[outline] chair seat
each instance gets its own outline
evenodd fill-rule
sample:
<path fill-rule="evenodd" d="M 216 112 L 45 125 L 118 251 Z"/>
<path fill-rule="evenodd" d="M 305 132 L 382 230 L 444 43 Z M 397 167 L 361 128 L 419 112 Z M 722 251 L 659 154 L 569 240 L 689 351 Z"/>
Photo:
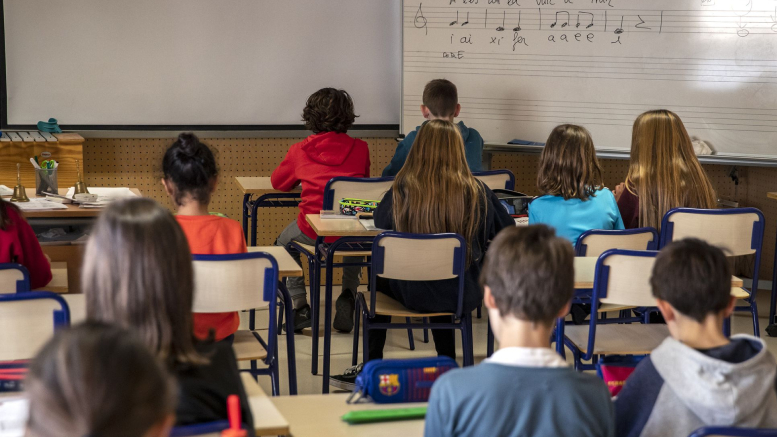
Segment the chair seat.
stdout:
<path fill-rule="evenodd" d="M 431 313 L 422 313 L 410 310 L 404 307 L 401 303 L 382 293 L 376 293 L 376 297 L 377 297 L 375 314 L 380 315 L 403 317 L 424 317 L 447 316 L 451 316 L 454 314 L 449 312 Z M 360 295 L 363 295 L 368 309 L 371 301 L 371 294 L 367 293 L 359 292 Z"/>
<path fill-rule="evenodd" d="M 613 304 L 609 304 L 603 303 L 605 304 L 601 304 L 597 311 L 598 313 L 611 312 L 633 309 L 638 307 L 632 306 Z"/>
<path fill-rule="evenodd" d="M 750 298 L 750 294 L 744 289 L 740 287 L 732 287 L 730 295 L 738 299 L 746 299 Z"/>
<path fill-rule="evenodd" d="M 595 347 L 593 353 L 601 355 L 641 355 L 650 354 L 669 334 L 667 326 L 663 324 L 614 324 L 612 325 L 598 325 L 596 329 Z M 587 353 L 589 325 L 565 326 L 565 335 L 581 352 Z"/>
<path fill-rule="evenodd" d="M 256 338 L 251 330 L 240 330 L 235 333 L 233 344 L 234 351 L 238 361 L 242 361 L 261 360 L 267 358 L 267 352 L 264 347 Z"/>

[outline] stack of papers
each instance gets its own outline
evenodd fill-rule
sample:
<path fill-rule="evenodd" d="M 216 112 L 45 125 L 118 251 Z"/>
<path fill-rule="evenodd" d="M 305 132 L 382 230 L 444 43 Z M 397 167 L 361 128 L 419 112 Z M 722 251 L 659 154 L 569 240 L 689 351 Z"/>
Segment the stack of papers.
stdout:
<path fill-rule="evenodd" d="M 10 188 L 4 185 L 0 185 L 0 196 L 9 196 L 13 195 L 13 189 Z"/>
<path fill-rule="evenodd" d="M 21 395 L 17 397 L 4 398 L 0 403 L 0 437 L 20 437 L 24 436 L 29 409 L 29 401 Z"/>
<path fill-rule="evenodd" d="M 66 210 L 69 208 L 65 205 L 60 203 L 53 202 L 43 198 L 33 198 L 28 202 L 17 202 L 13 203 L 23 211 L 35 211 L 58 210 Z"/>
<path fill-rule="evenodd" d="M 85 208 L 101 208 L 106 206 L 113 201 L 119 199 L 131 197 L 137 197 L 137 195 L 128 188 L 95 187 L 94 187 L 88 187 L 88 193 L 98 195 L 98 200 L 90 202 L 80 202 L 74 201 L 75 203 L 79 203 L 80 207 Z M 74 194 L 74 187 L 70 187 L 65 197 L 72 198 Z"/>

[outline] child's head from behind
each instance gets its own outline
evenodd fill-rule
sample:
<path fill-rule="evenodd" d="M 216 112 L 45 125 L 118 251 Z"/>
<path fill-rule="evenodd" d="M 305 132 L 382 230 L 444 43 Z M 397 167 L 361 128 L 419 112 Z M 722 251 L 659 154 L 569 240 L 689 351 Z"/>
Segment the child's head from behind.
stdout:
<path fill-rule="evenodd" d="M 730 295 L 731 285 L 731 269 L 723 250 L 697 239 L 685 239 L 668 244 L 657 256 L 650 281 L 653 293 L 671 329 L 672 322 L 678 319 L 677 314 L 684 319 L 698 323 L 704 323 L 711 314 L 721 320 L 729 315 L 733 309 L 734 298 Z"/>
<path fill-rule="evenodd" d="M 498 234 L 489 247 L 480 277 L 480 284 L 484 287 L 486 294 L 486 305 L 497 323 L 501 323 L 501 319 L 511 318 L 546 327 L 551 327 L 557 317 L 563 317 L 568 310 L 574 291 L 574 253 L 568 240 L 556 236 L 554 230 L 544 225 L 535 225 L 526 227 L 512 227 L 504 229 Z"/>
<path fill-rule="evenodd" d="M 28 436 L 35 437 L 61 436 L 66 437 L 101 436 L 134 437 L 167 436 L 174 421 L 176 395 L 172 378 L 138 338 L 132 333 L 108 324 L 88 322 L 75 327 L 59 331 L 41 350 L 31 363 L 26 381 L 26 390 L 30 403 L 28 423 Z"/>
<path fill-rule="evenodd" d="M 357 116 L 355 114 L 353 101 L 351 97 L 346 91 L 333 88 L 323 88 L 310 96 L 303 111 L 302 118 L 307 129 L 312 131 L 317 134 L 327 132 L 346 133 L 353 125 Z"/>
<path fill-rule="evenodd" d="M 424 89 L 422 99 L 423 104 L 421 110 L 425 118 L 430 119 L 443 119 L 452 120 L 459 115 L 460 107 L 458 100 L 457 88 L 453 83 L 445 79 L 436 79 L 428 82 Z"/>
<path fill-rule="evenodd" d="M 556 127 L 551 133 L 541 154 L 537 182 L 537 186 L 543 194 L 562 197 L 567 200 L 574 198 L 585 200 L 594 195 L 603 185 L 602 171 L 597 158 L 594 144 L 589 132 L 584 128 L 576 125 L 565 124 Z"/>
<path fill-rule="evenodd" d="M 209 204 L 212 194 L 216 188 L 218 172 L 213 152 L 192 133 L 181 133 L 178 138 L 167 150 L 164 156 L 162 165 L 164 177 L 162 181 L 168 194 L 179 207 L 193 201 L 203 205 Z"/>
<path fill-rule="evenodd" d="M 87 319 L 113 323 L 137 333 L 151 351 L 161 359 L 171 364 L 178 362 L 200 362 L 201 358 L 194 350 L 192 320 L 193 288 L 193 272 L 192 261 L 186 237 L 172 214 L 153 200 L 145 198 L 135 198 L 114 202 L 103 212 L 95 224 L 86 249 L 82 274 L 82 287 L 86 296 Z"/>
<path fill-rule="evenodd" d="M 404 165 L 397 175 L 393 185 L 393 218 L 397 230 L 402 232 L 423 233 L 438 233 L 449 232 L 461 234 L 467 241 L 473 241 L 480 222 L 481 209 L 475 205 L 484 205 L 485 191 L 469 170 L 464 153 L 464 144 L 458 128 L 452 122 L 444 120 L 431 120 L 423 125 L 418 133 Z M 471 260 L 471 246 L 467 245 L 468 260 Z"/>

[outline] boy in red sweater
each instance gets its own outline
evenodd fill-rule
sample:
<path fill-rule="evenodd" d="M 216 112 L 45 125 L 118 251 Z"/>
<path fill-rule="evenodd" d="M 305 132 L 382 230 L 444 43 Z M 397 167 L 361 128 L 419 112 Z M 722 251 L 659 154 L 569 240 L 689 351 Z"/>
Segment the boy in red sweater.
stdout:
<path fill-rule="evenodd" d="M 370 177 L 370 161 L 367 143 L 351 137 L 346 133 L 355 120 L 353 101 L 346 91 L 325 87 L 310 96 L 303 112 L 303 121 L 314 134 L 299 143 L 293 145 L 271 177 L 273 188 L 282 191 L 289 191 L 301 183 L 302 191 L 299 216 L 277 238 L 276 245 L 285 246 L 292 241 L 314 246 L 317 236 L 305 219 L 306 214 L 317 214 L 322 210 L 325 185 L 333 177 Z M 355 295 L 360 279 L 360 267 L 345 267 L 343 275 L 343 288 L 336 304 L 337 311 L 333 325 L 338 331 L 347 332 L 352 331 Z M 287 287 L 293 300 L 295 333 L 311 326 L 310 306 L 307 302 L 304 278 L 286 278 Z M 301 265 L 299 252 L 287 248 L 291 256 Z M 362 258 L 346 257 L 344 262 L 359 262 Z"/>
<path fill-rule="evenodd" d="M 49 261 L 43 253 L 34 231 L 22 216 L 18 208 L 12 204 L 0 199 L 0 263 L 17 263 L 22 265 L 28 270 L 30 277 L 30 285 L 32 289 L 44 287 L 51 281 L 52 275 Z"/>

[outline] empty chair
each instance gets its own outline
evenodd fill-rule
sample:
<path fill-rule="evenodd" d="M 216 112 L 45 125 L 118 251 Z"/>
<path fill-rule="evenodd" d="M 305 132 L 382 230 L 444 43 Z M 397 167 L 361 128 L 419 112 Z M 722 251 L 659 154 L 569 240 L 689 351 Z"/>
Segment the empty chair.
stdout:
<path fill-rule="evenodd" d="M 597 303 L 637 307 L 653 307 L 655 303 L 649 280 L 657 251 L 635 251 L 612 249 L 603 253 L 597 260 L 593 289 L 590 321 L 588 325 L 566 326 L 564 342 L 572 350 L 576 370 L 590 370 L 595 368 L 594 363 L 584 365 L 583 361 L 594 360 L 597 355 L 647 355 L 670 334 L 665 324 L 614 324 L 600 325 L 596 322 Z M 563 325 L 563 318 L 557 322 Z"/>
<path fill-rule="evenodd" d="M 195 285 L 193 313 L 218 313 L 268 308 L 269 322 L 266 341 L 257 330 L 238 330 L 234 335 L 233 348 L 238 361 L 251 361 L 251 369 L 247 371 L 254 375 L 267 375 L 271 377 L 273 395 L 279 395 L 279 368 L 277 348 L 277 305 L 278 269 L 276 260 L 269 254 L 262 252 L 222 255 L 193 255 Z M 296 394 L 296 373 L 293 353 L 289 354 L 289 388 L 291 394 Z M 257 363 L 261 359 L 268 367 L 261 369 L 257 368 Z M 293 352 L 293 335 L 292 338 L 289 350 Z"/>
<path fill-rule="evenodd" d="M 51 338 L 56 329 L 70 325 L 70 313 L 68 305 L 62 297 L 54 293 L 48 292 L 27 292 L 23 293 L 0 294 L 0 330 L 3 334 L 3 340 L 0 344 L 0 361 L 24 360 L 33 358 L 41 347 Z"/>

